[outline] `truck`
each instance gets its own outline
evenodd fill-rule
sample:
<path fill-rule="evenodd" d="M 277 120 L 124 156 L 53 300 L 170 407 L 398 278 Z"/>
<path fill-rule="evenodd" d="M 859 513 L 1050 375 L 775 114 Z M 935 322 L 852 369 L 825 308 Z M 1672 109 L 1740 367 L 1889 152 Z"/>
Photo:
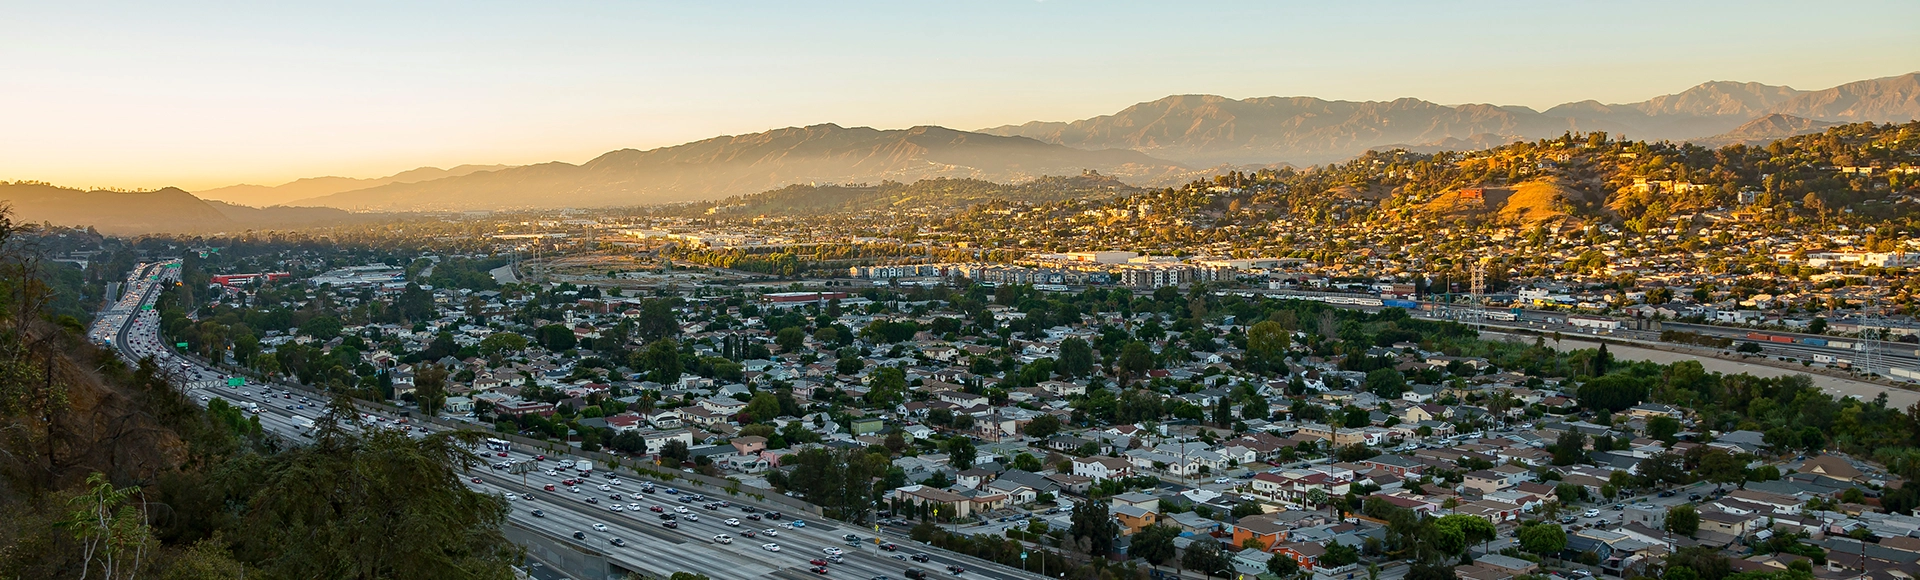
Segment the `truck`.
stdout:
<path fill-rule="evenodd" d="M 584 473 L 591 472 L 593 464 L 591 460 L 583 459 L 574 461 L 574 468 L 579 472 Z"/>
<path fill-rule="evenodd" d="M 294 425 L 303 433 L 310 431 L 314 427 L 314 423 L 312 419 L 302 416 L 294 416 L 293 421 Z"/>

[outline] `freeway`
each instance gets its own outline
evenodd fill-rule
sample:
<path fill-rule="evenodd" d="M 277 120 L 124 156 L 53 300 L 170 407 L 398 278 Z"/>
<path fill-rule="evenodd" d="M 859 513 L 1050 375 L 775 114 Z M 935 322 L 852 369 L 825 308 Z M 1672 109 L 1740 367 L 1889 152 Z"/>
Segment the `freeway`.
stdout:
<path fill-rule="evenodd" d="M 892 580 L 911 568 L 934 574 L 995 580 L 1033 580 L 1039 576 L 979 560 L 909 544 L 893 532 L 879 540 L 872 529 L 858 529 L 808 516 L 772 518 L 765 515 L 784 508 L 740 497 L 693 499 L 697 492 L 654 481 L 652 493 L 644 491 L 649 482 L 621 479 L 606 470 L 586 473 L 558 468 L 567 458 L 542 456 L 531 450 L 482 451 L 490 468 L 465 475 L 471 488 L 508 498 L 511 522 L 604 558 L 611 564 L 604 577 L 621 578 L 628 570 L 663 577 L 681 571 L 702 573 L 717 580 L 772 578 L 794 579 L 830 575 Z M 153 306 L 163 288 L 178 281 L 179 261 L 138 265 L 129 276 L 124 296 L 99 315 L 88 336 L 115 349 L 130 363 L 151 357 L 202 406 L 221 398 L 258 416 L 263 428 L 295 444 L 310 442 L 309 429 L 327 410 L 328 403 L 292 385 L 255 385 L 166 347 L 159 335 L 159 315 Z M 345 421 L 349 429 L 403 429 L 416 436 L 449 430 L 426 421 L 414 422 L 388 408 L 356 402 L 358 413 Z M 811 560 L 829 558 L 831 549 L 845 552 L 821 572 L 814 572 Z M 653 506 L 678 517 L 676 528 L 666 528 Z M 900 542 L 898 551 L 881 550 L 881 541 Z M 512 463 L 533 466 L 513 474 Z M 729 544 L 715 541 L 722 533 L 733 539 Z M 913 562 L 914 554 L 925 554 L 926 563 Z M 556 572 L 552 567 L 542 567 L 544 576 Z"/>

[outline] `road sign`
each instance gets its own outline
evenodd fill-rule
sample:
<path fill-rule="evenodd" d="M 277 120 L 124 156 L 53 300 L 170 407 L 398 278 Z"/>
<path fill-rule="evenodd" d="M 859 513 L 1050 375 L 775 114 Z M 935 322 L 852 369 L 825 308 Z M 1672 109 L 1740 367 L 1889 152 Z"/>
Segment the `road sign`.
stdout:
<path fill-rule="evenodd" d="M 176 343 L 176 348 L 181 348 L 183 349 L 189 346 L 187 342 L 180 342 Z"/>
<path fill-rule="evenodd" d="M 1028 559 L 1028 552 L 1024 551 L 1020 554 L 1020 559 L 1024 560 Z"/>
<path fill-rule="evenodd" d="M 245 386 L 245 379 L 242 377 L 231 377 L 227 379 L 227 386 L 232 387 Z"/>

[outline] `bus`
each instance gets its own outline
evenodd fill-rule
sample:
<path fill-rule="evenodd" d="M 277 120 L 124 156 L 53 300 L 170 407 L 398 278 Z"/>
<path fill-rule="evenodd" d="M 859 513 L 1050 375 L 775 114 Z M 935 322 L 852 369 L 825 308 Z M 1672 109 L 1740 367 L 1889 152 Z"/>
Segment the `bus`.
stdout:
<path fill-rule="evenodd" d="M 493 438 L 487 438 L 485 442 L 488 449 L 498 452 L 507 452 L 511 451 L 509 442 L 501 439 Z"/>

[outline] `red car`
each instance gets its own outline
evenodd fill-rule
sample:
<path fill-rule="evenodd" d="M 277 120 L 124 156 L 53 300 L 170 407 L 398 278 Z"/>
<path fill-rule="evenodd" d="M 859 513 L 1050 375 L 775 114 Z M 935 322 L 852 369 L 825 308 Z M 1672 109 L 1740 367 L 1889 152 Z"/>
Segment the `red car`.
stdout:
<path fill-rule="evenodd" d="M 547 457 L 543 455 L 536 455 L 534 459 L 537 461 L 544 461 Z"/>
<path fill-rule="evenodd" d="M 817 558 L 809 561 L 809 563 L 815 566 L 822 567 L 827 566 L 828 562 L 822 559 Z"/>
<path fill-rule="evenodd" d="M 657 505 L 655 505 L 648 508 L 653 512 L 659 513 L 664 512 L 664 507 Z"/>
<path fill-rule="evenodd" d="M 828 569 L 823 566 L 818 566 L 811 569 L 814 574 L 824 575 L 828 574 Z"/>
<path fill-rule="evenodd" d="M 477 484 L 481 483 L 481 478 L 477 477 L 475 477 L 471 479 L 472 482 Z"/>
<path fill-rule="evenodd" d="M 544 491 L 552 492 L 556 490 L 555 486 L 551 484 L 544 485 Z"/>
<path fill-rule="evenodd" d="M 499 457 L 507 457 L 509 456 L 507 452 L 500 452 L 496 454 Z"/>

